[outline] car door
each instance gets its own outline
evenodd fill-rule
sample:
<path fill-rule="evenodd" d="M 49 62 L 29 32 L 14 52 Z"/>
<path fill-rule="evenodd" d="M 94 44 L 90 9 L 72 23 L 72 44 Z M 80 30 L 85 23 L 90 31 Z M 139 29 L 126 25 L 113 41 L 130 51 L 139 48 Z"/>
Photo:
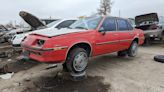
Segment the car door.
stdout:
<path fill-rule="evenodd" d="M 117 33 L 116 28 L 117 30 L 116 26 L 117 28 L 116 24 L 116 20 L 115 18 L 107 17 L 106 18 L 102 24 L 99 30 L 96 35 L 96 47 L 94 48 L 96 48 L 95 52 L 96 50 L 96 55 L 104 54 L 113 52 L 117 51 L 118 47 L 119 39 L 118 31 Z"/>
<path fill-rule="evenodd" d="M 118 49 L 123 50 L 128 49 L 131 44 L 132 41 L 135 35 L 132 30 L 133 30 L 133 28 L 126 19 L 117 19 L 118 32 L 119 36 L 119 42 L 120 40 L 119 45 L 120 48 Z"/>

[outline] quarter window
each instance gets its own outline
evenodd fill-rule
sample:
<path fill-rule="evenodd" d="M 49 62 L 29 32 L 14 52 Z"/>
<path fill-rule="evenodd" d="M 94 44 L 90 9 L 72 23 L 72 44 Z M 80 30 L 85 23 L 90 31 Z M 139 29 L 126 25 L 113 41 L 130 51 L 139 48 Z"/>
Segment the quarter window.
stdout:
<path fill-rule="evenodd" d="M 116 23 L 114 18 L 106 18 L 103 23 L 101 27 L 100 26 L 100 31 L 116 31 Z"/>
<path fill-rule="evenodd" d="M 127 21 L 128 27 L 129 30 L 133 30 L 133 29 L 132 25 L 128 22 Z"/>
<path fill-rule="evenodd" d="M 122 19 L 119 19 L 117 20 L 118 24 L 118 30 L 121 31 L 125 31 L 129 30 L 128 25 L 126 20 Z"/>

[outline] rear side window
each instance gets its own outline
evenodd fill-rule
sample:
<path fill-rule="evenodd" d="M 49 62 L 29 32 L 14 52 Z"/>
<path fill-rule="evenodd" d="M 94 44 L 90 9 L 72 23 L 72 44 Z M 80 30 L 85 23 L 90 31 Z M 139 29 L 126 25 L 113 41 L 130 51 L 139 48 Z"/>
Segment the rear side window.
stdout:
<path fill-rule="evenodd" d="M 118 26 L 118 30 L 121 31 L 125 31 L 129 30 L 127 21 L 123 19 L 119 19 L 117 20 Z"/>
<path fill-rule="evenodd" d="M 101 27 L 100 26 L 100 31 L 116 31 L 116 23 L 115 18 L 106 18 L 103 23 Z"/>
<path fill-rule="evenodd" d="M 129 31 L 130 30 L 133 30 L 133 27 L 131 23 L 129 22 L 127 22 L 128 26 Z"/>
<path fill-rule="evenodd" d="M 63 28 L 67 28 L 75 22 L 75 20 L 68 20 L 64 21 L 57 26 L 56 28 L 60 28 L 58 29 Z"/>

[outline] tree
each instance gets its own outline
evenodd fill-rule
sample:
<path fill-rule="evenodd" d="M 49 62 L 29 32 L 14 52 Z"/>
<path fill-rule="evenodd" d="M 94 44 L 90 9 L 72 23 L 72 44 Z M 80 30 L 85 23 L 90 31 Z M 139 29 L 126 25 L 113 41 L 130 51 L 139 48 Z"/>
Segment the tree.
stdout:
<path fill-rule="evenodd" d="M 109 15 L 111 12 L 111 8 L 112 4 L 113 4 L 111 0 L 101 0 L 100 4 L 100 8 L 98 10 L 98 14 L 103 15 Z"/>

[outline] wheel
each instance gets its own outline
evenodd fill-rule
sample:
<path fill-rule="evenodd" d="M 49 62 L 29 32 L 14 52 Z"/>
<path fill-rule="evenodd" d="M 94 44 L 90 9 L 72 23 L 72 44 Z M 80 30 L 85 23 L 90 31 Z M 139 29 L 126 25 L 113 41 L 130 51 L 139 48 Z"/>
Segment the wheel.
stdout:
<path fill-rule="evenodd" d="M 154 60 L 158 62 L 164 63 L 164 55 L 158 55 L 154 57 Z"/>
<path fill-rule="evenodd" d="M 83 73 L 86 69 L 88 63 L 89 57 L 88 53 L 87 52 L 87 51 L 82 48 L 76 48 L 74 49 L 70 52 L 68 56 L 65 65 L 66 63 L 66 68 L 67 68 L 69 72 L 77 74 L 78 73 Z"/>
<path fill-rule="evenodd" d="M 127 51 L 119 51 L 117 54 L 118 56 L 123 57 L 127 55 Z"/>
<path fill-rule="evenodd" d="M 135 41 L 133 41 L 128 51 L 128 56 L 133 57 L 137 56 L 138 50 L 138 43 Z"/>

